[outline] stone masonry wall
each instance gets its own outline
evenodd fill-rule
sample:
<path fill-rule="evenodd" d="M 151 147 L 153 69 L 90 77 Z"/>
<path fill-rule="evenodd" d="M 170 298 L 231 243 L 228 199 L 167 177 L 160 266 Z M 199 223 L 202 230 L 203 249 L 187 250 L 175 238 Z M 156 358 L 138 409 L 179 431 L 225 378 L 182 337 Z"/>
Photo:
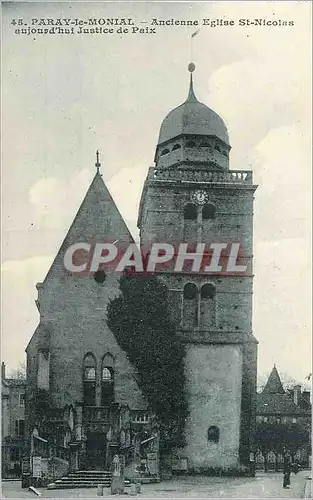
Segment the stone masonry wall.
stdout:
<path fill-rule="evenodd" d="M 229 467 L 238 465 L 239 459 L 238 447 L 240 430 L 240 417 L 242 370 L 242 355 L 240 346 L 226 345 L 214 345 L 206 346 L 189 344 L 187 348 L 186 357 L 186 365 L 187 389 L 190 413 L 186 428 L 187 447 L 181 452 L 188 457 L 188 467 L 192 469 L 202 467 Z M 207 433 L 210 426 L 217 426 L 220 430 L 220 438 L 218 444 L 207 440 Z"/>

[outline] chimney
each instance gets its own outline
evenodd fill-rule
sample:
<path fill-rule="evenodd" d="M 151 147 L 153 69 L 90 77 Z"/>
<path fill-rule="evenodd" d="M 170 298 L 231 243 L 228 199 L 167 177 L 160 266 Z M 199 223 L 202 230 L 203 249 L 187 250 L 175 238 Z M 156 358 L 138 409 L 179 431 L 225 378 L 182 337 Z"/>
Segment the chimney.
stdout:
<path fill-rule="evenodd" d="M 294 402 L 297 406 L 299 405 L 301 392 L 301 385 L 295 385 L 293 390 Z"/>
<path fill-rule="evenodd" d="M 4 362 L 2 362 L 1 369 L 1 378 L 4 379 L 5 379 L 5 373 L 6 367 Z"/>

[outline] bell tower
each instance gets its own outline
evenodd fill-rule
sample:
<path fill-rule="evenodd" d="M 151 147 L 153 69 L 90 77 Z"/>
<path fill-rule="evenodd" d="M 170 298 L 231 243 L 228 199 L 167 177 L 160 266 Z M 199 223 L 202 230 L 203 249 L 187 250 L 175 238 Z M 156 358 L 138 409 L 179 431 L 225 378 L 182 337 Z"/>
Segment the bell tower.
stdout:
<path fill-rule="evenodd" d="M 217 244 L 221 242 L 239 245 L 241 257 L 246 264 L 244 273 L 226 273 L 221 270 L 192 272 L 191 265 L 186 265 L 180 273 L 169 269 L 159 270 L 160 278 L 167 284 L 170 294 L 170 309 L 182 342 L 185 346 L 186 391 L 189 404 L 189 415 L 185 427 L 185 447 L 175 451 L 177 458 L 187 458 L 189 469 L 197 471 L 212 467 L 232 467 L 249 463 L 250 453 L 253 449 L 252 435 L 255 421 L 255 408 L 257 353 L 257 342 L 252 333 L 252 285 L 253 279 L 252 262 L 253 198 L 256 187 L 253 183 L 251 170 L 229 170 L 230 144 L 226 125 L 219 115 L 197 99 L 194 91 L 193 74 L 195 67 L 191 62 L 188 67 L 190 74 L 189 92 L 186 100 L 166 116 L 162 123 L 154 160 L 156 166 L 150 167 L 144 186 L 139 209 L 138 224 L 142 246 L 147 249 L 154 243 L 187 243 L 190 251 L 195 250 L 197 244 Z"/>

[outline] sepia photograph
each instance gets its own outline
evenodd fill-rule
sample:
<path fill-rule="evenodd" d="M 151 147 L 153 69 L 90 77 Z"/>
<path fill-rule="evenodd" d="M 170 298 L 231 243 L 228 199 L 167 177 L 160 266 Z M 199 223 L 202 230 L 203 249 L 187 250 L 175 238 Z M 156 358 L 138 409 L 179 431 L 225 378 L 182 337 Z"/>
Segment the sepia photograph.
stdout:
<path fill-rule="evenodd" d="M 143 498 L 311 498 L 312 367 L 311 283 L 312 5 L 310 1 L 83 1 L 2 1 L 1 212 L 1 498 L 84 498 L 137 496 Z"/>

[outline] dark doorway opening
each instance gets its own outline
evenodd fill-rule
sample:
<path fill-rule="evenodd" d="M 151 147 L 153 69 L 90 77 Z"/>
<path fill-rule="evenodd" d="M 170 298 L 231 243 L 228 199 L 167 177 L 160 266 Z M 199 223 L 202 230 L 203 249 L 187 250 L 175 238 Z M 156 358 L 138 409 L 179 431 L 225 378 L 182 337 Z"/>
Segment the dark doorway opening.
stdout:
<path fill-rule="evenodd" d="M 87 434 L 86 451 L 86 470 L 105 470 L 106 460 L 106 437 L 104 433 L 98 432 L 91 432 Z"/>

